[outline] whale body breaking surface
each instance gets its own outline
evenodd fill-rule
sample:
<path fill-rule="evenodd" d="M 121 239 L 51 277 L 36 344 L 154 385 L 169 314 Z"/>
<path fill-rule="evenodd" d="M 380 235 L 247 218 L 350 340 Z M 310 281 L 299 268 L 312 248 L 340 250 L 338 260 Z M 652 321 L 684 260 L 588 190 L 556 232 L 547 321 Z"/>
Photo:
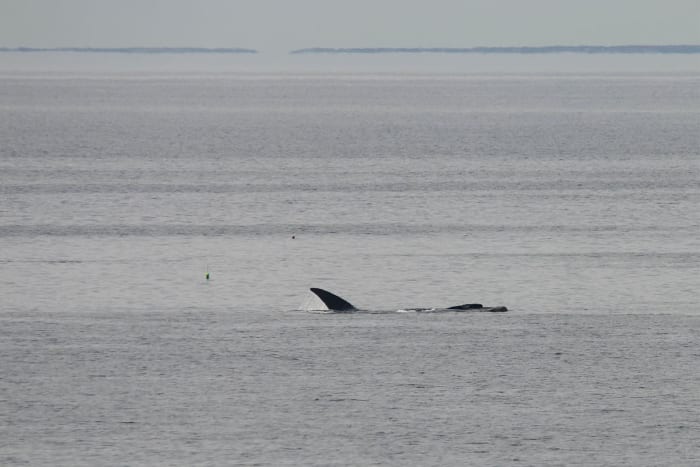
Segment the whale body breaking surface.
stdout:
<path fill-rule="evenodd" d="M 311 292 L 315 294 L 324 304 L 330 311 L 341 312 L 348 312 L 359 311 L 356 307 L 346 300 L 332 293 L 320 288 L 310 288 Z M 447 307 L 425 308 L 408 308 L 400 311 L 435 311 L 439 310 L 461 312 L 467 311 L 478 312 L 504 312 L 508 311 L 507 307 L 501 306 L 488 307 L 477 303 L 468 303 L 466 304 L 458 305 Z"/>

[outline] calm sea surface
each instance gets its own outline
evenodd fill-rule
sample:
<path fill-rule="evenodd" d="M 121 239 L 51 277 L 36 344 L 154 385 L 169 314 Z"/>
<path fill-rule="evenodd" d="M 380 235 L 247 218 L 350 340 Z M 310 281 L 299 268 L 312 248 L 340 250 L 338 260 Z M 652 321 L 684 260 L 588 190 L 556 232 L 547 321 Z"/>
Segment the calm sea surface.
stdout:
<path fill-rule="evenodd" d="M 88 73 L 0 73 L 0 465 L 699 465 L 700 454 L 700 73 L 552 74 Z M 353 314 L 317 314 L 308 287 L 328 288 L 366 311 Z M 467 302 L 509 306 L 510 313 L 396 313 L 405 307 L 454 305 Z"/>

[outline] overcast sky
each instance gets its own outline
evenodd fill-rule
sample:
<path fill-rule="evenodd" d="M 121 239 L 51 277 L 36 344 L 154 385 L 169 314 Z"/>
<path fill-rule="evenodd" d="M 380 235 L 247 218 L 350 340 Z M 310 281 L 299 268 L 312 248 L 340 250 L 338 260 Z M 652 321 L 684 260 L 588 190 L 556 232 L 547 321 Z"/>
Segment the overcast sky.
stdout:
<path fill-rule="evenodd" d="M 626 44 L 700 44 L 700 0 L 350 0 L 39 0 L 0 0 L 0 46 L 60 47 L 65 46 L 92 47 L 149 46 L 249 47 L 265 52 L 285 52 L 295 48 L 319 46 L 332 47 L 466 47 L 475 46 L 581 44 L 609 45 Z"/>

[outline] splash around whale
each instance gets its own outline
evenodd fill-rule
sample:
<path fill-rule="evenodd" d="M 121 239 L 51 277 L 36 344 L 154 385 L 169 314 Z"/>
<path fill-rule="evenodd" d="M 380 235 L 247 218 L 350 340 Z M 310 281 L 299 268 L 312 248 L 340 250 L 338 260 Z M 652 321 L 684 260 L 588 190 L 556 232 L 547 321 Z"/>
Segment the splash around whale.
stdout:
<path fill-rule="evenodd" d="M 320 288 L 311 288 L 310 290 L 322 301 L 329 311 L 340 312 L 351 312 L 360 311 L 356 307 L 346 300 L 332 293 Z M 507 307 L 501 306 L 487 307 L 477 303 L 469 303 L 465 304 L 446 307 L 424 308 L 407 308 L 398 311 L 447 311 L 462 312 L 466 311 L 479 312 L 504 312 L 508 311 Z"/>

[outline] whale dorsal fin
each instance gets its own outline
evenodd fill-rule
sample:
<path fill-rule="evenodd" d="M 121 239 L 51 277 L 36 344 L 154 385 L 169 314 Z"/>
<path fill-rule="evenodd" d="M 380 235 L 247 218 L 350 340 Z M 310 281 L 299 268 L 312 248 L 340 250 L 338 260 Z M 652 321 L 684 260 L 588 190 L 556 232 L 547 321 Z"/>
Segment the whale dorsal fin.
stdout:
<path fill-rule="evenodd" d="M 312 292 L 319 297 L 329 310 L 338 311 L 349 311 L 357 309 L 351 304 L 345 300 L 338 296 L 325 290 L 318 288 L 311 288 L 311 292 Z"/>

